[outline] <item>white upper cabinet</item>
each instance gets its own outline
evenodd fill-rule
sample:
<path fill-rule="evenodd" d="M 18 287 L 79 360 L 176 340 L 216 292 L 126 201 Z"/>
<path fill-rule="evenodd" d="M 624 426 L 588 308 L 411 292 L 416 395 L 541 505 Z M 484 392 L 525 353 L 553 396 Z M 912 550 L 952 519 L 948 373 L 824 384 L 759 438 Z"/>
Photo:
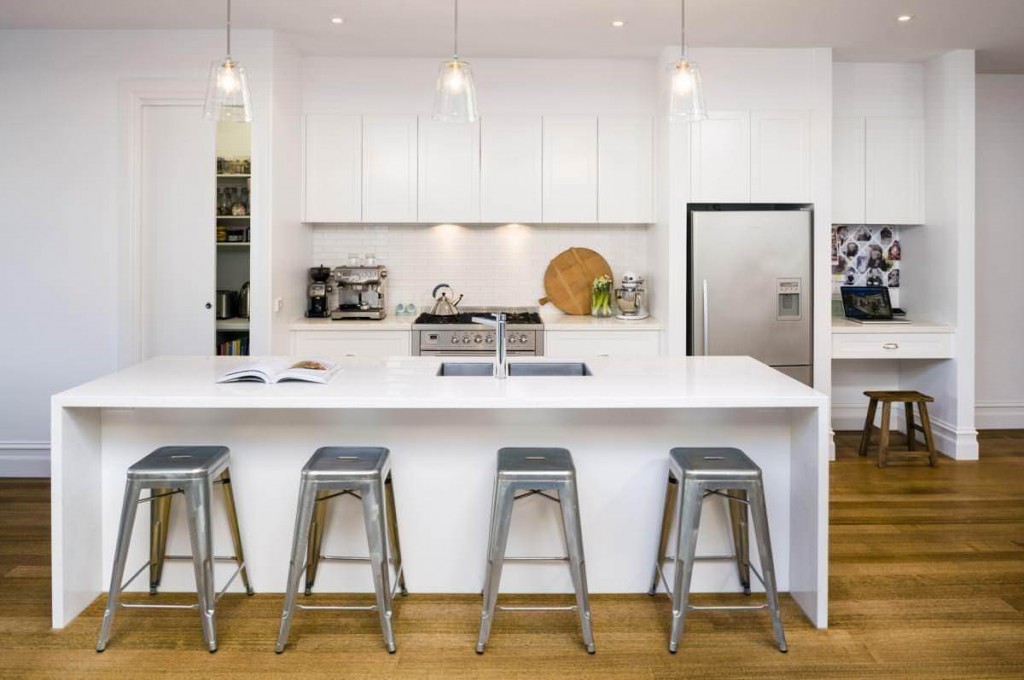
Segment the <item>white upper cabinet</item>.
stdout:
<path fill-rule="evenodd" d="M 865 119 L 860 117 L 844 117 L 833 120 L 833 172 L 832 223 L 861 224 L 866 222 L 866 198 Z"/>
<path fill-rule="evenodd" d="M 866 222 L 892 224 L 920 224 L 924 222 L 924 120 L 911 118 L 868 118 L 866 122 L 865 146 L 866 168 Z"/>
<path fill-rule="evenodd" d="M 597 221 L 598 147 L 597 116 L 544 116 L 543 124 L 543 221 L 550 223 L 592 223 Z"/>
<path fill-rule="evenodd" d="M 487 223 L 534 223 L 542 221 L 542 198 L 543 176 L 542 146 L 543 130 L 541 116 L 488 116 L 481 120 L 480 147 L 481 156 L 480 173 L 480 221 Z"/>
<path fill-rule="evenodd" d="M 331 114 L 308 114 L 304 117 L 303 138 L 303 195 L 302 218 L 303 222 L 359 222 L 362 216 L 362 116 Z"/>
<path fill-rule="evenodd" d="M 650 116 L 601 116 L 598 121 L 598 200 L 597 215 L 599 223 L 649 223 L 653 221 L 653 122 Z"/>
<path fill-rule="evenodd" d="M 756 203 L 801 203 L 810 202 L 812 197 L 810 178 L 810 119 L 808 111 L 752 111 L 751 116 L 751 156 L 750 201 Z"/>
<path fill-rule="evenodd" d="M 467 124 L 455 124 L 435 121 L 429 116 L 421 116 L 419 120 L 418 189 L 418 220 L 422 222 L 435 222 L 475 223 L 480 221 L 480 127 L 479 123 Z"/>
<path fill-rule="evenodd" d="M 751 175 L 750 112 L 737 112 L 711 112 L 706 120 L 691 126 L 691 201 L 704 203 L 717 202 L 751 202 Z"/>
<path fill-rule="evenodd" d="M 415 116 L 395 115 L 368 115 L 363 117 L 362 180 L 362 221 L 374 223 L 381 222 L 417 222 L 417 120 Z"/>

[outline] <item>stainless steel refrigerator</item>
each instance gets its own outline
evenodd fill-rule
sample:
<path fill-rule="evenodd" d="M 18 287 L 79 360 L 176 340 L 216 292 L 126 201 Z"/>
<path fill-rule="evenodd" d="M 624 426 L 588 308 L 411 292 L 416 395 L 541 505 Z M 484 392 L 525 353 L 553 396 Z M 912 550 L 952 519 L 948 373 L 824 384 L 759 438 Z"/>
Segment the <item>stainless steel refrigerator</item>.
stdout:
<path fill-rule="evenodd" d="M 812 211 L 810 206 L 753 205 L 749 206 L 691 204 L 688 211 L 689 317 L 687 349 L 689 355 L 749 355 L 808 385 L 812 384 L 813 349 L 811 308 L 812 292 Z"/>

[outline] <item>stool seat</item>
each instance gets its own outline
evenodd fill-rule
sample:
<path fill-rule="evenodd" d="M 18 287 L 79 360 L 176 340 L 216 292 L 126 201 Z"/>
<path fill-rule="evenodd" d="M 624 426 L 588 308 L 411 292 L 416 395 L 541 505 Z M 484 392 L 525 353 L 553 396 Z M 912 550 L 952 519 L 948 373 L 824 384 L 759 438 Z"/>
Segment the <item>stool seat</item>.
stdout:
<path fill-rule="evenodd" d="M 381 476 L 387 467 L 389 450 L 382 447 L 319 447 L 300 472 L 305 479 L 315 477 L 322 481 L 332 478 L 359 480 L 366 480 Z"/>
<path fill-rule="evenodd" d="M 864 394 L 870 398 L 875 399 L 881 402 L 918 403 L 930 403 L 934 402 L 934 398 L 917 391 L 904 391 L 885 390 L 881 391 L 865 391 Z"/>
<path fill-rule="evenodd" d="M 678 447 L 670 450 L 670 469 L 678 478 L 697 479 L 759 479 L 762 475 L 760 468 L 742 451 L 736 448 L 692 448 Z"/>
<path fill-rule="evenodd" d="M 575 469 L 570 452 L 563 448 L 524 448 L 506 447 L 498 451 L 497 473 L 499 477 L 520 482 L 535 480 L 539 482 L 554 480 L 565 480 L 575 475 Z"/>
<path fill-rule="evenodd" d="M 229 449 L 224 446 L 165 446 L 155 450 L 129 467 L 127 474 L 128 480 L 143 481 L 158 479 L 162 482 L 199 479 L 203 477 L 214 477 L 227 467 L 229 458 Z"/>

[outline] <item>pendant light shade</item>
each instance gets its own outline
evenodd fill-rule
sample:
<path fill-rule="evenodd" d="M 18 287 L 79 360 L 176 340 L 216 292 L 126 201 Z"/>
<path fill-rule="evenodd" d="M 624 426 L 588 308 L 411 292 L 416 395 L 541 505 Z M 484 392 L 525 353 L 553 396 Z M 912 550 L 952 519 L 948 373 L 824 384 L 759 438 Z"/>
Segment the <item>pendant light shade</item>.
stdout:
<path fill-rule="evenodd" d="M 479 119 L 475 89 L 471 67 L 469 63 L 459 58 L 458 53 L 458 0 L 454 0 L 455 15 L 454 28 L 454 42 L 453 57 L 440 65 L 436 86 L 433 115 L 433 120 L 456 123 L 471 123 Z"/>
<path fill-rule="evenodd" d="M 687 57 L 686 50 L 685 19 L 685 0 L 681 0 L 681 57 L 669 67 L 669 119 L 675 121 L 698 122 L 707 118 L 707 114 L 699 66 Z"/>
<path fill-rule="evenodd" d="M 220 122 L 251 122 L 253 118 L 251 100 L 247 75 L 244 67 L 231 57 L 231 0 L 227 0 L 227 52 L 225 58 L 211 63 L 204 109 L 204 118 Z"/>

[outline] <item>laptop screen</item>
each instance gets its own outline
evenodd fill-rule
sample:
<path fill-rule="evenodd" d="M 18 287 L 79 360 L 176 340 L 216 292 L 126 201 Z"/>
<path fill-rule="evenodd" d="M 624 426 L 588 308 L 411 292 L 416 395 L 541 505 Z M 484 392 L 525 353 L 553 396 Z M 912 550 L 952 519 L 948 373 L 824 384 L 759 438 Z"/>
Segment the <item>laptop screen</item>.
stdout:
<path fill-rule="evenodd" d="M 869 320 L 891 320 L 893 316 L 888 288 L 883 286 L 864 286 L 856 287 L 842 286 L 841 291 L 845 316 L 850 319 Z"/>

